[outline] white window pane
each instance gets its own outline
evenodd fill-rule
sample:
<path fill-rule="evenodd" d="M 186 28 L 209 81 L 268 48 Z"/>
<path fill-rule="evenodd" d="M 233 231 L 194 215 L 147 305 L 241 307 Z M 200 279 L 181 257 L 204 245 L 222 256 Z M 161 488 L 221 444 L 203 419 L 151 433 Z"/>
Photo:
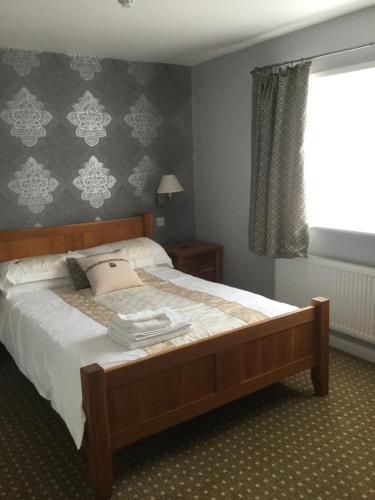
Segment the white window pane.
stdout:
<path fill-rule="evenodd" d="M 307 124 L 305 142 L 305 174 L 308 222 L 310 226 L 315 226 L 375 233 L 375 68 L 371 68 L 328 76 L 311 77 L 310 82 L 307 112 Z"/>

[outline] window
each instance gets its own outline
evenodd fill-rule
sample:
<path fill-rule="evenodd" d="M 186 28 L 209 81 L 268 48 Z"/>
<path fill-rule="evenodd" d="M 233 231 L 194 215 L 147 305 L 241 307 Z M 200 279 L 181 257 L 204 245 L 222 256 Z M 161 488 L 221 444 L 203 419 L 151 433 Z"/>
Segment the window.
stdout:
<path fill-rule="evenodd" d="M 305 175 L 308 225 L 330 228 L 375 233 L 375 67 L 348 71 L 338 74 L 310 77 L 305 144 Z"/>

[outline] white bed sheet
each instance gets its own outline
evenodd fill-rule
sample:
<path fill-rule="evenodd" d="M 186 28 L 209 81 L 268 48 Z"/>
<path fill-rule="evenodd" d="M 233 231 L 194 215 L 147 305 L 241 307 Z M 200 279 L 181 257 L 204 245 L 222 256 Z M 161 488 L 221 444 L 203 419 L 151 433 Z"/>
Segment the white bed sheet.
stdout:
<path fill-rule="evenodd" d="M 82 399 L 80 377 L 80 368 L 93 363 L 98 363 L 105 368 L 116 363 L 121 363 L 147 356 L 146 352 L 142 350 L 124 351 L 121 346 L 109 338 L 105 327 L 66 303 L 50 290 L 42 290 L 38 292 L 20 293 L 8 299 L 0 297 L 0 339 L 9 351 L 19 368 L 34 385 L 40 394 L 51 402 L 52 406 L 64 420 L 78 449 L 81 445 L 84 431 L 85 417 L 82 407 Z M 283 304 L 249 292 L 196 278 L 167 267 L 153 266 L 144 270 L 179 286 L 197 291 L 203 291 L 263 313 L 269 318 L 295 310 L 294 306 Z"/>

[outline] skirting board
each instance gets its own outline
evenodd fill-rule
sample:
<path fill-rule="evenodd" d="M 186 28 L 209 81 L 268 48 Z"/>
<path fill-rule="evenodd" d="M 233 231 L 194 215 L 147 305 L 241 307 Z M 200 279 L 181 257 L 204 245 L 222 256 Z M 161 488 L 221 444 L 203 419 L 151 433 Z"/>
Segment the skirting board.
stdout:
<path fill-rule="evenodd" d="M 330 330 L 330 345 L 333 347 L 353 355 L 374 363 L 375 363 L 375 345 L 349 336 L 335 331 Z"/>

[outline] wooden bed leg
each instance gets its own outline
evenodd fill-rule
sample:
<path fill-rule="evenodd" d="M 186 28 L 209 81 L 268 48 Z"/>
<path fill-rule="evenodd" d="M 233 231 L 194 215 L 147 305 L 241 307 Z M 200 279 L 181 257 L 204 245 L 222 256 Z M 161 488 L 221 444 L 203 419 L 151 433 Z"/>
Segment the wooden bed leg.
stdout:
<path fill-rule="evenodd" d="M 107 500 L 111 497 L 112 483 L 113 478 L 112 469 L 112 454 L 111 450 L 106 397 L 104 371 L 98 364 L 93 364 L 81 369 L 81 379 L 83 400 L 83 404 L 87 420 L 86 425 L 86 434 L 87 440 L 89 469 L 95 500 Z"/>
<path fill-rule="evenodd" d="M 329 388 L 329 300 L 321 297 L 316 298 L 312 299 L 312 305 L 315 306 L 316 316 L 316 323 L 317 343 L 316 349 L 317 357 L 317 363 L 311 370 L 311 377 L 316 396 L 324 396 L 328 394 Z"/>

